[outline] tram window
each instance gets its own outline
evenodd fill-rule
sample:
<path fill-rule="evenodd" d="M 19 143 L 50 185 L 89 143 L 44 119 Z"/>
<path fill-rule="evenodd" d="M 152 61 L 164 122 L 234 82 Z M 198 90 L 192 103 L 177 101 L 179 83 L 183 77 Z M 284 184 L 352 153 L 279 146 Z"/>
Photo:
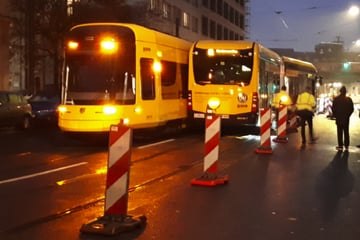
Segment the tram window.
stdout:
<path fill-rule="evenodd" d="M 161 93 L 162 99 L 178 99 L 181 86 L 179 80 L 180 82 L 180 78 L 179 74 L 181 73 L 177 73 L 177 65 L 175 62 L 163 61 L 162 60 L 161 85 Z"/>
<path fill-rule="evenodd" d="M 167 86 L 174 85 L 176 81 L 176 63 L 174 62 L 163 61 L 161 62 L 163 67 L 162 66 L 161 78 L 161 82 L 162 86 Z"/>
<path fill-rule="evenodd" d="M 143 58 L 140 61 L 141 82 L 141 89 L 142 99 L 147 100 L 155 99 L 155 76 L 153 70 L 153 59 Z"/>

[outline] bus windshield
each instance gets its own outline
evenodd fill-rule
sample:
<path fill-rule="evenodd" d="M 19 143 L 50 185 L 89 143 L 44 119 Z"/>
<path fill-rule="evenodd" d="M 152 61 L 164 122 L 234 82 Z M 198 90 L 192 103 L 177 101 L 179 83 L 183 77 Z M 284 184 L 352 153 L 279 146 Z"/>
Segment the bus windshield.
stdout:
<path fill-rule="evenodd" d="M 197 84 L 205 85 L 208 84 L 234 84 L 238 85 L 245 86 L 249 84 L 251 80 L 253 65 L 253 49 L 239 50 L 232 50 L 228 52 L 225 50 L 216 52 L 210 56 L 207 49 L 194 48 L 193 55 L 194 77 Z"/>

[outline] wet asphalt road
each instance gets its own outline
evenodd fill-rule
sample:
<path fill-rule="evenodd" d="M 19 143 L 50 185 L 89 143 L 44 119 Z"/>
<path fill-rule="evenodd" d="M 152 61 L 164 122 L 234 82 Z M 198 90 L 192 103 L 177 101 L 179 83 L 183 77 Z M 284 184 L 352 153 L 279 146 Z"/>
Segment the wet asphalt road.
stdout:
<path fill-rule="evenodd" d="M 285 240 L 289 239 L 308 240 L 316 239 L 337 240 L 354 240 L 359 238 L 360 206 L 359 184 L 360 170 L 360 150 L 354 146 L 360 143 L 360 122 L 356 114 L 352 115 L 350 127 L 351 143 L 349 153 L 335 151 L 336 141 L 336 130 L 334 121 L 328 119 L 323 115 L 317 115 L 314 121 L 315 132 L 319 139 L 316 144 L 307 145 L 305 149 L 300 149 L 300 133 L 288 133 L 289 143 L 272 143 L 273 154 L 255 154 L 254 149 L 259 146 L 259 136 L 222 136 L 220 144 L 219 165 L 218 176 L 228 175 L 229 179 L 228 183 L 214 187 L 194 186 L 190 185 L 191 180 L 202 175 L 203 165 L 199 162 L 172 175 L 165 176 L 160 180 L 129 193 L 129 215 L 145 215 L 147 219 L 146 225 L 126 233 L 121 233 L 109 238 L 104 236 L 91 234 L 81 234 L 79 230 L 81 225 L 103 215 L 103 201 L 53 220 L 44 222 L 33 228 L 21 228 L 14 232 L 5 232 L 0 239 L 75 239 L 133 239 L 146 240 L 155 239 L 162 240 L 205 239 L 212 240 L 243 239 L 252 240 L 275 239 Z M 202 150 L 194 149 L 195 145 L 187 146 L 176 156 L 166 156 L 167 158 L 186 157 L 191 158 L 195 161 L 203 158 Z M 157 166 L 149 166 L 145 171 L 150 171 Z"/>

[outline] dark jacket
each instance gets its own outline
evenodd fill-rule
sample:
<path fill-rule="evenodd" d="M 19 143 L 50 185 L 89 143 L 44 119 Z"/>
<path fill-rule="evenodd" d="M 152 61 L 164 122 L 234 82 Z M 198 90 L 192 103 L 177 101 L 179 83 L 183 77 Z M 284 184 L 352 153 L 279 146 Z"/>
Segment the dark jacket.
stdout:
<path fill-rule="evenodd" d="M 340 94 L 340 95 L 334 98 L 332 109 L 333 111 L 333 115 L 336 119 L 336 124 L 347 124 L 349 123 L 349 119 L 354 110 L 354 107 L 352 99 L 344 94 Z"/>

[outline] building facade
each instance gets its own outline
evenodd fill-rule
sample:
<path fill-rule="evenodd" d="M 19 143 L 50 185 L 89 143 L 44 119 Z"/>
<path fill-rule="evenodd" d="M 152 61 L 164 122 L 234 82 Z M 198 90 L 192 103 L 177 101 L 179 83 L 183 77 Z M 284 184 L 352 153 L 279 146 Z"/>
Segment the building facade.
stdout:
<path fill-rule="evenodd" d="M 144 0 L 148 4 L 145 21 L 139 24 L 191 41 L 195 41 L 201 39 L 219 39 L 242 40 L 247 38 L 248 32 L 249 0 L 162 0 Z"/>
<path fill-rule="evenodd" d="M 112 11 L 113 19 L 130 22 L 150 28 L 191 41 L 195 41 L 201 39 L 223 39 L 240 40 L 248 38 L 249 20 L 249 0 L 135 0 L 115 1 L 130 12 L 120 12 Z M 44 39 L 39 35 L 35 35 L 28 39 L 27 30 L 23 36 L 11 36 L 11 21 L 3 13 L 14 16 L 7 8 L 9 0 L 0 1 L 0 89 L 25 90 L 34 93 L 42 90 L 48 85 L 60 83 L 60 79 L 53 79 L 61 76 L 51 72 L 62 59 L 54 60 L 44 55 L 36 46 L 49 46 L 48 39 Z M 68 23 L 78 13 L 77 17 L 82 16 L 82 22 L 86 22 L 91 15 L 82 14 L 83 9 L 90 6 L 96 9 L 95 1 L 87 0 L 63 0 L 67 7 Z M 42 15 L 37 13 L 34 7 L 30 13 L 30 8 L 18 18 L 34 15 L 36 19 L 31 19 L 39 23 L 43 22 L 37 18 Z M 18 46 L 10 51 L 11 45 Z M 24 24 L 25 28 L 34 24 Z M 42 56 L 36 59 L 32 56 Z M 98 21 L 104 21 L 100 17 Z M 59 72 L 62 66 L 58 66 Z M 93 18 L 92 21 L 98 20 Z M 104 14 L 108 14 L 107 10 Z"/>
<path fill-rule="evenodd" d="M 91 7 L 101 9 L 107 13 L 107 17 L 98 15 L 96 19 L 90 17 L 95 14 L 85 13 L 90 18 L 82 18 L 80 22 L 93 21 L 102 21 L 105 19 L 122 22 L 131 22 L 191 41 L 195 41 L 199 39 L 224 39 L 239 40 L 244 39 L 248 36 L 249 16 L 249 0 L 136 0 L 114 1 L 113 8 L 107 8 L 89 0 L 68 0 L 68 14 L 75 16 L 84 15 L 84 10 L 83 6 Z"/>
<path fill-rule="evenodd" d="M 7 1 L 0 1 L 0 90 L 4 90 L 9 88 L 10 68 L 9 60 L 10 60 L 9 48 L 10 44 L 10 27 L 11 22 L 9 16 L 6 15 L 7 11 Z"/>
<path fill-rule="evenodd" d="M 360 104 L 360 56 L 358 52 L 353 52 L 345 51 L 342 41 L 336 41 L 332 42 L 324 42 L 317 44 L 314 48 L 315 52 L 296 52 L 292 49 L 272 49 L 282 55 L 296 58 L 313 63 L 316 67 L 318 71 L 318 74 L 321 78 L 321 84 L 317 86 L 317 97 L 323 97 L 332 99 L 333 97 L 338 95 L 341 86 L 345 86 L 347 88 L 347 92 L 352 98 L 355 104 Z"/>

